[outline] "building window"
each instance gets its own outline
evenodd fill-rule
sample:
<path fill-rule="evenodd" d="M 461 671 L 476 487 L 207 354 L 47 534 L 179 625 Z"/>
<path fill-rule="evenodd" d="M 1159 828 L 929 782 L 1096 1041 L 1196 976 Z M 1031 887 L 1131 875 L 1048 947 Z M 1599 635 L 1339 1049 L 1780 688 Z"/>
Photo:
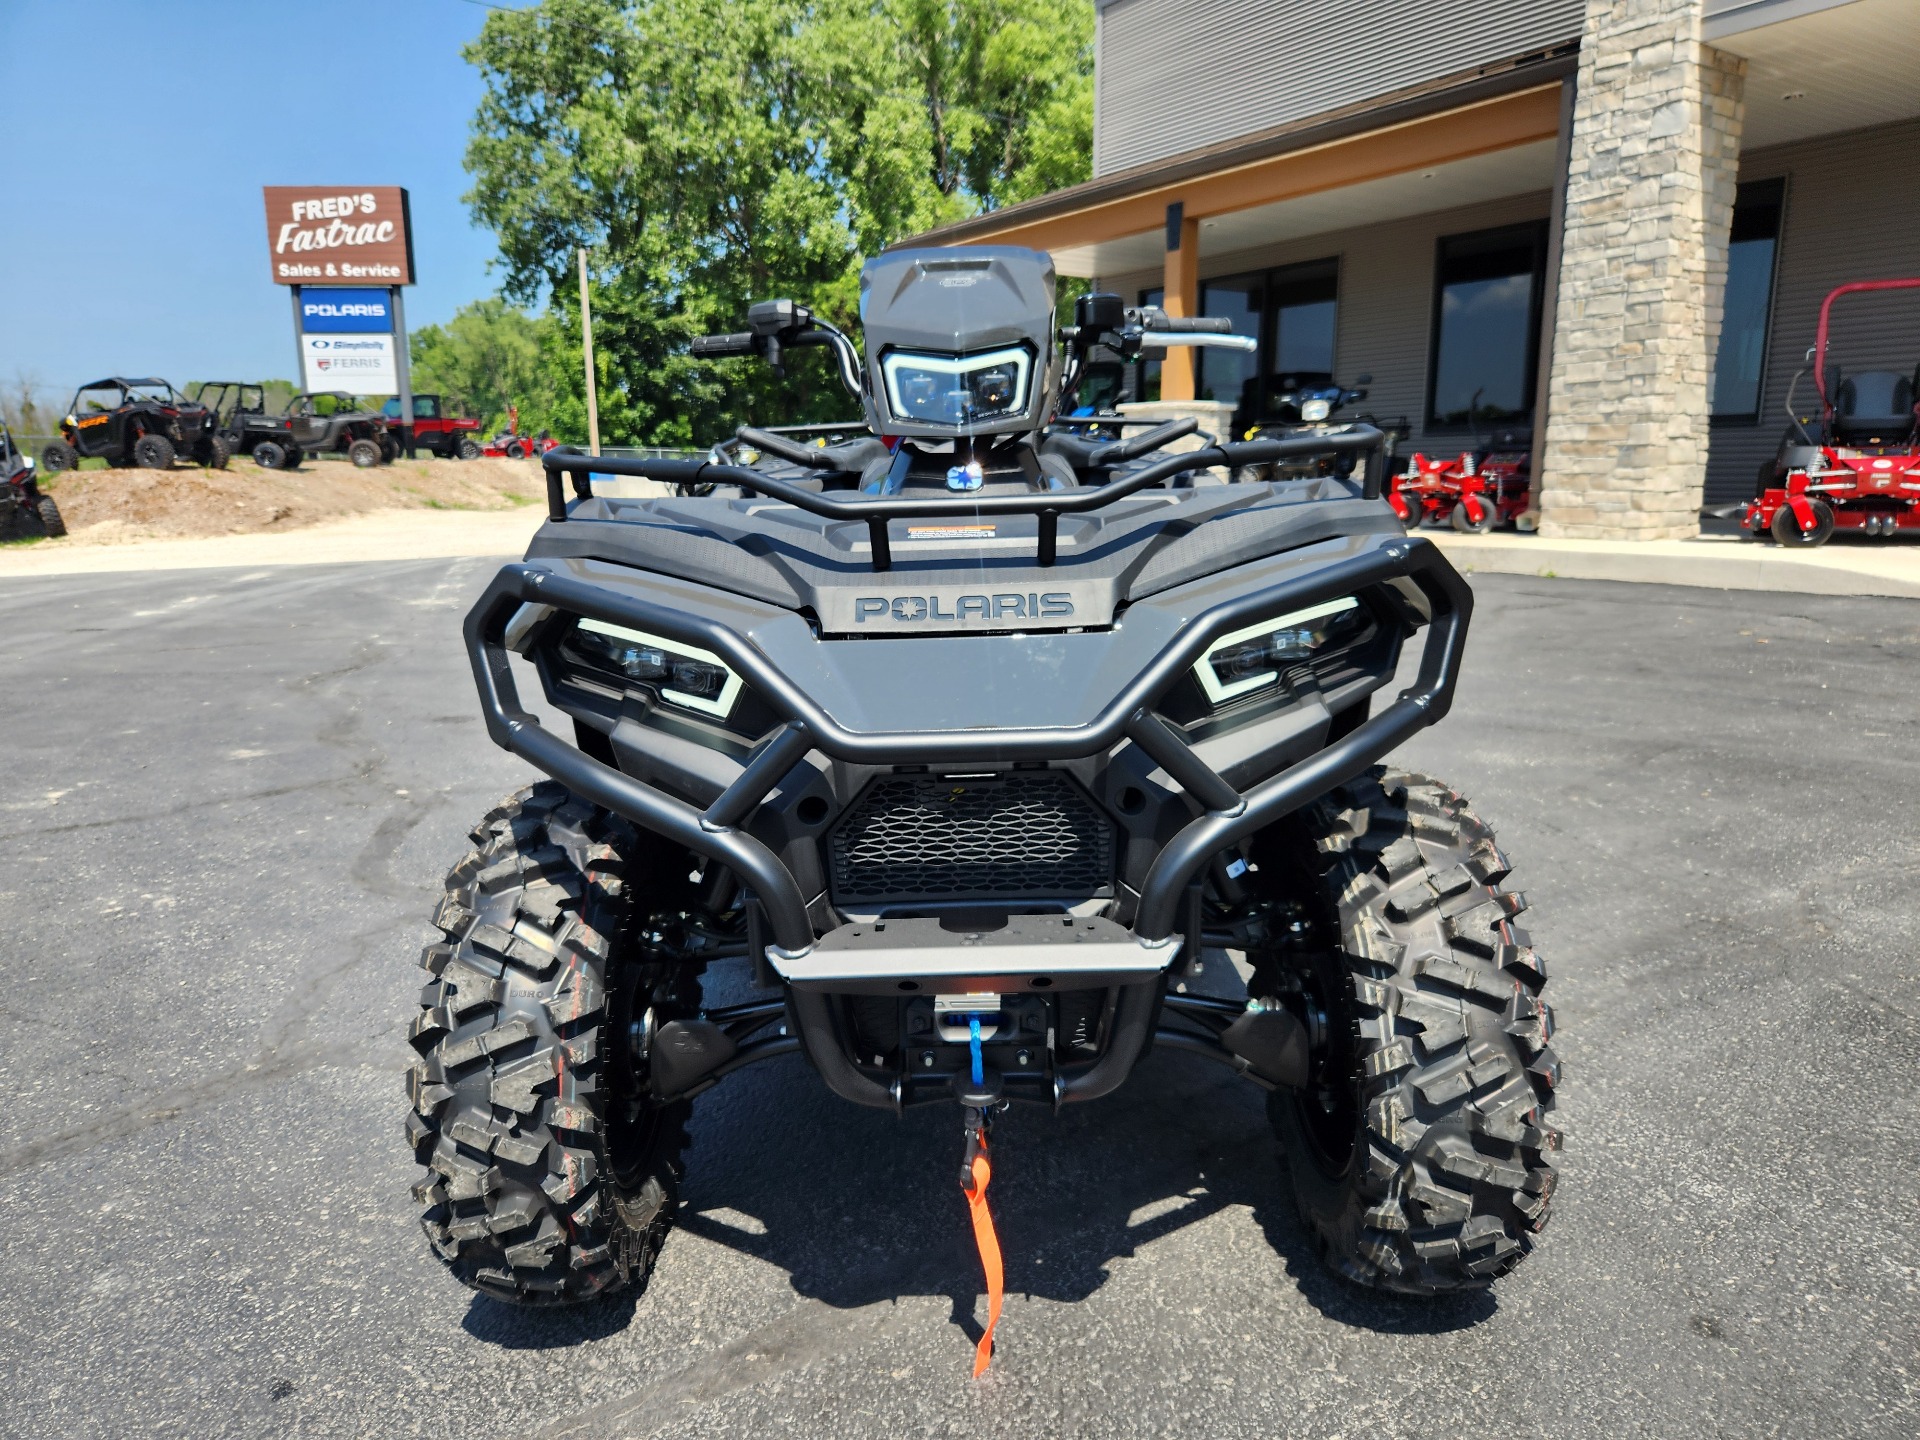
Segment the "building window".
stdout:
<path fill-rule="evenodd" d="M 1712 414 L 1716 421 L 1758 421 L 1778 245 L 1783 214 L 1784 179 L 1745 183 L 1738 187 L 1731 228 L 1723 324 L 1716 361 Z"/>
<path fill-rule="evenodd" d="M 1236 429 L 1241 416 L 1258 407 L 1261 371 L 1259 351 L 1247 352 L 1193 350 L 1198 366 L 1196 393 L 1200 399 L 1233 404 L 1236 412 Z M 1200 314 L 1231 320 L 1233 334 L 1255 337 L 1256 341 L 1262 338 L 1266 291 L 1262 272 L 1205 280 L 1200 287 Z"/>
<path fill-rule="evenodd" d="M 1302 384 L 1329 383 L 1332 377 L 1337 317 L 1338 261 L 1330 258 L 1269 270 L 1207 280 L 1201 286 L 1201 314 L 1232 320 L 1234 333 L 1255 336 L 1261 347 L 1254 353 L 1199 350 L 1199 394 L 1204 398 L 1235 404 L 1235 433 L 1271 417 L 1273 394 Z"/>
<path fill-rule="evenodd" d="M 1427 421 L 1428 429 L 1471 429 L 1530 422 L 1532 416 L 1546 230 L 1542 222 L 1443 238 L 1439 241 Z"/>
<path fill-rule="evenodd" d="M 1272 310 L 1271 351 L 1266 369 L 1270 382 L 1267 394 L 1318 379 L 1332 382 L 1337 316 L 1338 264 L 1334 258 L 1292 266 L 1272 272 L 1269 283 Z"/>

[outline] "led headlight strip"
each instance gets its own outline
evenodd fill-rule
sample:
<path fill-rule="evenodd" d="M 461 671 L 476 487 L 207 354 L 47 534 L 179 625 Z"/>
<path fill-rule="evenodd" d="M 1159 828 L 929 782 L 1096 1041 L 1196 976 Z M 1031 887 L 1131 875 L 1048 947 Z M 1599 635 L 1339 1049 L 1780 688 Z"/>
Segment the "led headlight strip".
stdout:
<path fill-rule="evenodd" d="M 723 718 L 729 714 L 743 686 L 741 678 L 726 667 L 719 656 L 697 647 L 584 617 L 576 623 L 576 643 L 600 663 L 632 679 L 658 685 L 660 695 L 671 703 Z M 711 692 L 704 695 L 683 687 L 696 678 L 703 682 L 699 688 Z M 580 633 L 600 638 L 583 642 Z"/>
<path fill-rule="evenodd" d="M 1346 597 L 1256 623 L 1221 637 L 1194 666 L 1194 674 L 1211 703 L 1217 705 L 1276 682 L 1281 667 L 1308 659 L 1342 628 L 1342 619 L 1360 610 L 1358 599 Z"/>
<path fill-rule="evenodd" d="M 961 428 L 970 422 L 1020 413 L 1026 405 L 1033 359 L 1025 347 L 1016 346 L 997 351 L 961 357 L 896 351 L 883 357 L 881 364 L 886 381 L 891 409 L 896 418 Z M 972 387 L 964 382 L 977 375 L 1011 368 L 1012 382 L 1007 402 L 969 415 L 947 414 L 944 407 L 956 393 L 972 394 Z M 946 377 L 951 387 L 938 393 L 935 413 L 927 413 L 927 401 L 903 394 L 902 383 L 910 378 Z"/>

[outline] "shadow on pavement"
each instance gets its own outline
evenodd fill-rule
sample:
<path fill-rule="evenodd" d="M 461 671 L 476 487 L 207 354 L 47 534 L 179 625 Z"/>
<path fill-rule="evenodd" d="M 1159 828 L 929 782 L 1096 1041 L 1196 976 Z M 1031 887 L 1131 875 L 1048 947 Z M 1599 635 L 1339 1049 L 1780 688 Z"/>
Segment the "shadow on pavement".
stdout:
<path fill-rule="evenodd" d="M 477 1340 L 508 1350 L 561 1349 L 621 1332 L 630 1324 L 643 1290 L 628 1291 L 581 1306 L 565 1307 L 523 1307 L 504 1303 L 481 1294 L 473 1294 L 461 1327 Z"/>
<path fill-rule="evenodd" d="M 1296 1213 L 1260 1093 L 1179 1056 L 1151 1057 L 1115 1096 L 1056 1115 L 1017 1106 L 995 1121 L 990 1198 L 1005 1259 L 1006 1291 L 1064 1302 L 1082 1301 L 1106 1284 L 1111 1264 L 1235 1205 L 1247 1208 L 1308 1302 L 1340 1324 L 1389 1333 L 1443 1333 L 1480 1323 L 1497 1308 L 1491 1292 L 1431 1301 L 1355 1288 L 1327 1271 Z M 949 1298 L 957 1325 L 977 1339 L 973 1313 L 982 1282 L 958 1179 L 963 1140 L 958 1106 L 927 1106 L 897 1118 L 839 1102 L 798 1061 L 779 1061 L 731 1096 L 719 1092 L 695 1116 L 680 1228 L 783 1269 L 798 1294 L 846 1309 L 916 1294 Z"/>

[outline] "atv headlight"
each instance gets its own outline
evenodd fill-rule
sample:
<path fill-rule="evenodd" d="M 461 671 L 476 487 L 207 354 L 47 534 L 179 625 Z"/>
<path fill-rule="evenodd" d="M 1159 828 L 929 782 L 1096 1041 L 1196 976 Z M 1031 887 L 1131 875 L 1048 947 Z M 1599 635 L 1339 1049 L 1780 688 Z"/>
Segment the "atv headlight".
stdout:
<path fill-rule="evenodd" d="M 698 648 L 584 617 L 562 643 L 562 652 L 577 663 L 656 687 L 662 699 L 723 718 L 730 712 L 742 687 L 742 680 L 730 671 L 718 656 Z"/>
<path fill-rule="evenodd" d="M 1366 627 L 1369 617 L 1356 598 L 1347 597 L 1271 619 L 1224 636 L 1195 665 L 1194 672 L 1209 700 L 1217 705 L 1276 682 L 1283 668 L 1309 660 L 1332 645 L 1359 635 Z"/>
<path fill-rule="evenodd" d="M 891 409 L 896 418 L 959 428 L 974 423 L 1019 415 L 1026 407 L 1033 365 L 1029 350 L 1017 346 L 984 354 L 964 357 L 893 351 L 880 361 Z"/>
<path fill-rule="evenodd" d="M 1302 421 L 1308 423 L 1322 422 L 1328 419 L 1331 409 L 1330 402 L 1324 398 L 1306 399 L 1301 405 L 1300 410 Z"/>

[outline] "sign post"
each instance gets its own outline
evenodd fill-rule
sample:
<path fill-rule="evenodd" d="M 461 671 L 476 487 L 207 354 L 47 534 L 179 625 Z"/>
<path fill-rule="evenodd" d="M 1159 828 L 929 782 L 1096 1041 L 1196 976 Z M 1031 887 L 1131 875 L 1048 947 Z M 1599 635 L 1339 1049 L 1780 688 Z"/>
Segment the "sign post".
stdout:
<path fill-rule="evenodd" d="M 272 280 L 291 289 L 302 387 L 307 390 L 337 390 L 356 395 L 397 395 L 399 404 L 397 423 L 406 454 L 413 455 L 414 420 L 402 288 L 415 282 L 408 192 L 402 187 L 267 187 L 263 187 Z"/>
<path fill-rule="evenodd" d="M 301 306 L 301 286 L 293 285 L 291 289 L 294 336 L 296 343 L 296 364 L 292 373 L 296 387 L 304 386 L 305 367 L 306 363 L 303 339 L 303 320 Z"/>
<path fill-rule="evenodd" d="M 404 312 L 402 286 L 394 286 L 389 289 L 392 309 L 395 343 L 395 365 L 397 373 L 397 393 L 401 420 L 404 452 L 408 459 L 415 458 L 414 431 L 415 420 L 410 372 L 410 360 Z"/>

